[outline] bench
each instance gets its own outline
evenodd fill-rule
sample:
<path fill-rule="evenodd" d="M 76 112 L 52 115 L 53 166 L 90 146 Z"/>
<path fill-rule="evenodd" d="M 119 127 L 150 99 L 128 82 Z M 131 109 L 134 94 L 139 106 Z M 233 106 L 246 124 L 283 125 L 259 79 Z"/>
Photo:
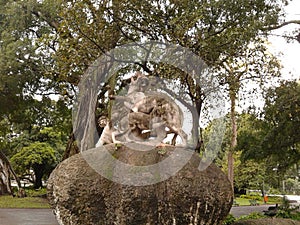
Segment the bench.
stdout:
<path fill-rule="evenodd" d="M 256 206 L 260 204 L 255 200 L 249 200 L 249 202 L 251 206 Z"/>

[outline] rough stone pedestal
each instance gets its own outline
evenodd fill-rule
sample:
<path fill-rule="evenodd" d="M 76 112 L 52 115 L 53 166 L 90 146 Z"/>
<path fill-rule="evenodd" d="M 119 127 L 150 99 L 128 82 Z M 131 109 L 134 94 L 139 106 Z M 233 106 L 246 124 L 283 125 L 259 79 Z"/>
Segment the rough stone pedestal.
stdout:
<path fill-rule="evenodd" d="M 179 172 L 164 181 L 150 185 L 142 186 L 134 186 L 126 185 L 114 182 L 102 176 L 91 167 L 87 158 L 98 160 L 96 155 L 102 150 L 94 149 L 90 153 L 78 154 L 62 162 L 52 173 L 48 182 L 48 196 L 52 207 L 60 224 L 85 225 L 110 225 L 114 224 L 119 225 L 153 225 L 157 224 L 162 225 L 201 225 L 220 225 L 229 212 L 232 204 L 232 192 L 230 184 L 226 176 L 219 168 L 212 164 L 208 166 L 205 170 L 199 170 L 198 166 L 201 160 L 197 154 L 193 154 L 191 158 Z M 150 165 L 160 162 L 169 157 L 176 152 L 173 147 L 169 147 L 157 148 L 150 151 L 133 151 L 123 146 L 117 148 L 114 144 L 106 147 L 113 157 L 127 164 L 137 165 L 141 166 Z M 116 169 L 112 168 L 109 176 L 113 177 Z M 99 161 L 99 166 L 108 162 Z"/>

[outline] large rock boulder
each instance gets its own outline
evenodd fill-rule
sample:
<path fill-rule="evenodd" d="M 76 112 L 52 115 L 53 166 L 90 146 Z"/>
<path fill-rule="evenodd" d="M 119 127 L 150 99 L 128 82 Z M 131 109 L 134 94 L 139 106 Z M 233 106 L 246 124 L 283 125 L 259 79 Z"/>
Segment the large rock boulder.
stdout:
<path fill-rule="evenodd" d="M 114 224 L 123 225 L 162 224 L 166 225 L 171 224 L 183 225 L 188 224 L 219 225 L 228 214 L 232 204 L 232 191 L 230 183 L 223 172 L 213 164 L 205 166 L 199 170 L 200 157 L 196 154 L 192 153 L 191 157 L 179 172 L 165 180 L 142 186 L 128 185 L 125 180 L 119 179 L 123 182 L 115 182 L 114 177 L 126 177 L 126 174 L 116 174 L 116 166 L 106 173 L 101 175 L 94 162 L 104 166 L 108 162 L 98 155 L 103 150 L 93 149 L 74 156 L 62 162 L 52 173 L 48 181 L 48 196 L 58 222 L 65 225 L 70 224 L 76 225 L 89 224 L 109 225 Z M 105 147 L 114 158 L 131 165 L 146 166 L 161 162 L 165 159 L 176 154 L 176 147 L 158 147 L 150 151 L 134 151 L 124 146 L 109 145 Z M 139 182 L 137 178 L 132 178 L 132 182 Z M 145 172 L 141 176 L 151 176 Z"/>
<path fill-rule="evenodd" d="M 294 221 L 289 219 L 275 218 L 263 218 L 261 219 L 254 219 L 235 222 L 233 225 L 300 225 L 300 221 Z"/>

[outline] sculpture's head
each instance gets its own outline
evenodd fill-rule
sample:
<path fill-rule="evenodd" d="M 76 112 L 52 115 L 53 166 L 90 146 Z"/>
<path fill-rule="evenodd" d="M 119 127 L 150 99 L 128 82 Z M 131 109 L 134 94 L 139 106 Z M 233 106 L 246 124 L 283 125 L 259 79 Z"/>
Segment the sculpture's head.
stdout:
<path fill-rule="evenodd" d="M 139 77 L 137 81 L 137 83 L 138 87 L 142 90 L 144 90 L 148 87 L 149 83 L 149 79 L 145 76 L 143 77 Z"/>
<path fill-rule="evenodd" d="M 146 90 L 146 89 L 149 85 L 149 80 L 146 75 L 145 75 L 138 71 L 131 79 L 130 88 L 129 86 L 128 94 L 132 93 L 133 92 L 142 92 Z"/>
<path fill-rule="evenodd" d="M 99 127 L 103 128 L 104 127 L 109 123 L 109 121 L 107 117 L 105 116 L 101 116 L 100 118 L 99 116 L 98 123 Z"/>

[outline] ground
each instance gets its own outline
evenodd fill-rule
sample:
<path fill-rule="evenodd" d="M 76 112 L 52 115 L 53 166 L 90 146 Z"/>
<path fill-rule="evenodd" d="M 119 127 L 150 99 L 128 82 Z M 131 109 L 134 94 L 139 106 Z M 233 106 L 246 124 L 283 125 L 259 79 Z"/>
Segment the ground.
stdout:
<path fill-rule="evenodd" d="M 247 215 L 254 212 L 259 212 L 263 213 L 264 210 L 267 210 L 270 205 L 261 205 L 257 206 L 246 206 L 232 207 L 230 212 L 233 216 L 237 218 L 244 215 Z"/>
<path fill-rule="evenodd" d="M 4 208 L 0 209 L 0 225 L 58 225 L 54 216 L 51 209 L 2 209 Z M 261 212 L 269 207 L 269 205 L 262 205 L 258 206 L 250 206 L 232 207 L 232 208 L 230 212 L 232 214 L 236 217 L 240 217 L 240 216 L 249 214 L 253 212 Z"/>
<path fill-rule="evenodd" d="M 48 209 L 5 209 L 1 208 L 0 211 L 0 225 L 58 225 L 53 213 L 52 214 L 52 210 Z"/>

